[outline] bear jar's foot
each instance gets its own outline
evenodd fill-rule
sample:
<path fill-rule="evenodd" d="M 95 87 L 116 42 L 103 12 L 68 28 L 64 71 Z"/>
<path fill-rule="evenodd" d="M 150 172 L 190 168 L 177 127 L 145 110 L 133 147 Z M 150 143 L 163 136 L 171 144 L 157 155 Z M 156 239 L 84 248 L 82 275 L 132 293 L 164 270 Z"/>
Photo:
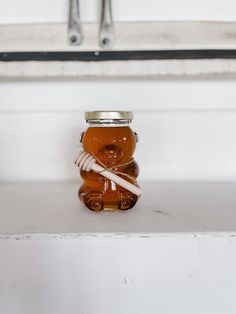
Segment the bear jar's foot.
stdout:
<path fill-rule="evenodd" d="M 103 193 L 99 191 L 91 191 L 93 192 L 88 192 L 84 194 L 84 202 L 88 209 L 95 211 L 99 211 L 103 210 Z"/>
<path fill-rule="evenodd" d="M 100 211 L 104 209 L 104 204 L 106 208 L 106 202 L 103 201 L 104 196 L 103 192 L 99 191 L 91 191 L 83 194 L 83 199 L 84 203 L 88 209 L 95 211 Z M 118 201 L 116 209 L 125 210 L 131 209 L 136 203 L 138 198 L 136 195 L 128 191 L 123 191 L 118 193 L 118 197 L 117 201 Z"/>
<path fill-rule="evenodd" d="M 126 210 L 130 209 L 136 204 L 138 197 L 134 194 L 128 191 L 123 191 L 125 192 L 120 192 L 120 200 L 119 209 L 122 210 Z"/>

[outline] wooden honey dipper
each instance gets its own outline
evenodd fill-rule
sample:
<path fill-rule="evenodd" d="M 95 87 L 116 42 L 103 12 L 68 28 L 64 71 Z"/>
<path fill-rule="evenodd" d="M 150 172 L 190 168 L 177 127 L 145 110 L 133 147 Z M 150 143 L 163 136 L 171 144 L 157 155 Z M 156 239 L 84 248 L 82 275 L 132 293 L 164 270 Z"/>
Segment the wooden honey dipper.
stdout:
<path fill-rule="evenodd" d="M 138 196 L 141 195 L 141 189 L 133 184 L 115 174 L 111 171 L 101 166 L 96 163 L 96 158 L 94 157 L 90 154 L 86 152 L 81 151 L 78 156 L 74 163 L 81 169 L 79 170 L 83 170 L 88 172 L 92 170 L 97 173 L 98 173 L 114 182 L 119 185 L 123 187 L 127 190 Z"/>

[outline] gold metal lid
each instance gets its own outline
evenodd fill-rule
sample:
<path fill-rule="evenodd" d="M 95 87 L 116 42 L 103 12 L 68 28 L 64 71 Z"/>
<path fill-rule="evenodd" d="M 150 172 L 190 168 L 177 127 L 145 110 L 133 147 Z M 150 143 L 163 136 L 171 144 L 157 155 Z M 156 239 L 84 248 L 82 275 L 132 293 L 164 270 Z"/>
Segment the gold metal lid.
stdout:
<path fill-rule="evenodd" d="M 127 120 L 132 121 L 133 117 L 133 113 L 129 111 L 90 111 L 85 113 L 85 119 L 86 121 L 95 120 Z"/>

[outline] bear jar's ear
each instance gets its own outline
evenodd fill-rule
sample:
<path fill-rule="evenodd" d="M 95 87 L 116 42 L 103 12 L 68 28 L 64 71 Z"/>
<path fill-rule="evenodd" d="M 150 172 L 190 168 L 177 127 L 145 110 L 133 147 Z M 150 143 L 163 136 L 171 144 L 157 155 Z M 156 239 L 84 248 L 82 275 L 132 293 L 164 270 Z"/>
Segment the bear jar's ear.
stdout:
<path fill-rule="evenodd" d="M 139 137 L 137 133 L 135 131 L 134 133 L 136 141 L 137 144 L 139 141 Z"/>
<path fill-rule="evenodd" d="M 80 143 L 82 143 L 84 135 L 84 133 L 83 131 L 80 135 Z"/>

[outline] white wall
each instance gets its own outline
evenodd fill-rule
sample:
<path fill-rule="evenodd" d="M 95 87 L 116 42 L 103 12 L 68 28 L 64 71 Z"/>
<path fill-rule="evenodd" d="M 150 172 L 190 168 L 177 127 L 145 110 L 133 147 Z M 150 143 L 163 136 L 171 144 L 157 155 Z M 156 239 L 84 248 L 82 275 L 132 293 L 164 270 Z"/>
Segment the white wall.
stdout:
<path fill-rule="evenodd" d="M 236 2 L 233 0 L 198 0 L 200 1 L 192 0 L 144 0 L 113 0 L 113 12 L 115 20 L 223 20 L 228 21 L 236 19 Z M 59 22 L 67 20 L 67 13 L 69 0 L 24 0 L 18 1 L 14 0 L 2 1 L 0 3 L 0 24 L 13 23 L 21 23 L 26 22 L 30 23 L 45 22 Z M 98 19 L 99 11 L 99 0 L 81 0 L 81 16 L 84 21 L 92 21 Z"/>
<path fill-rule="evenodd" d="M 140 179 L 147 180 L 232 180 L 236 179 L 236 148 L 234 139 L 236 138 L 236 80 L 181 80 L 177 81 L 163 80 L 144 80 L 82 81 L 71 80 L 65 81 L 40 81 L 9 81 L 0 83 L 0 181 L 41 180 L 69 180 L 78 178 L 78 173 L 72 162 L 79 143 L 79 134 L 86 126 L 84 119 L 84 111 L 104 109 L 132 110 L 136 114 L 132 127 L 139 133 L 140 139 L 135 156 L 140 165 L 141 170 Z"/>

